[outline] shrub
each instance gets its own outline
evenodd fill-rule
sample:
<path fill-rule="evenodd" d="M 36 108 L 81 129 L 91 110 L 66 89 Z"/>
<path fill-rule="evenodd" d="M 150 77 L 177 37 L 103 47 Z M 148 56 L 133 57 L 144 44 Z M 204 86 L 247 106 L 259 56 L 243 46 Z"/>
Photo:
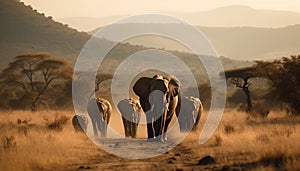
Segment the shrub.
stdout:
<path fill-rule="evenodd" d="M 20 124 L 26 124 L 26 125 L 30 123 L 31 119 L 32 118 L 22 120 L 19 118 L 18 117 L 17 123 Z"/>
<path fill-rule="evenodd" d="M 264 134 L 260 134 L 262 135 L 258 135 L 256 138 L 258 142 L 259 141 L 263 143 L 269 143 L 270 141 L 269 137 L 267 136 L 269 135 Z"/>
<path fill-rule="evenodd" d="M 224 130 L 225 134 L 230 134 L 235 132 L 235 130 L 234 126 L 230 124 L 226 124 L 225 126 L 224 124 Z"/>
<path fill-rule="evenodd" d="M 63 115 L 59 117 L 56 115 L 54 119 L 55 120 L 51 120 L 47 118 L 44 118 L 46 126 L 48 129 L 57 131 L 61 131 L 65 125 L 66 125 L 68 120 L 70 119 L 64 115 Z"/>
<path fill-rule="evenodd" d="M 216 135 L 215 138 L 215 146 L 221 146 L 223 141 L 222 137 L 220 135 Z"/>
<path fill-rule="evenodd" d="M 22 125 L 18 127 L 18 132 L 24 134 L 26 137 L 28 133 L 28 127 L 24 125 Z"/>
<path fill-rule="evenodd" d="M 270 112 L 271 111 L 267 108 L 266 108 L 264 104 L 257 102 L 259 103 L 256 103 L 253 107 L 253 109 L 250 114 L 255 118 L 267 118 Z"/>
<path fill-rule="evenodd" d="M 6 136 L 2 138 L 2 145 L 4 149 L 9 149 L 16 146 L 16 144 L 17 146 L 16 141 L 14 136 Z"/>
<path fill-rule="evenodd" d="M 18 118 L 17 120 L 18 128 L 19 133 L 21 133 L 25 135 L 26 137 L 28 133 L 28 127 L 33 125 L 34 124 L 30 124 L 31 118 L 22 120 L 23 119 Z"/>
<path fill-rule="evenodd" d="M 260 162 L 265 166 L 270 166 L 274 167 L 278 169 L 282 169 L 286 167 L 285 166 L 287 162 L 289 159 L 285 154 L 281 152 L 276 152 L 278 153 L 268 153 L 261 157 Z"/>

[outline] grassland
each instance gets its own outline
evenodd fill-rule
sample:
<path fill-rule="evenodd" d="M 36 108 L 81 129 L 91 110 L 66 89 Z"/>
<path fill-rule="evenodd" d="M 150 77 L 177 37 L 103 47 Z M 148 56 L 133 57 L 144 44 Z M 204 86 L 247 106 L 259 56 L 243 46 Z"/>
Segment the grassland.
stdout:
<path fill-rule="evenodd" d="M 0 166 L 1 170 L 76 170 L 80 169 L 103 170 L 118 170 L 122 169 L 149 170 L 226 170 L 296 170 L 300 169 L 300 147 L 298 143 L 300 139 L 300 118 L 288 116 L 281 112 L 271 112 L 268 117 L 264 119 L 247 117 L 247 114 L 231 109 L 226 109 L 221 122 L 217 130 L 213 136 L 209 141 L 202 145 L 198 144 L 198 139 L 200 130 L 191 134 L 179 145 L 170 151 L 154 158 L 137 160 L 125 159 L 109 154 L 98 148 L 86 135 L 74 132 L 69 118 L 72 118 L 73 111 L 42 111 L 33 113 L 25 111 L 2 111 L 0 115 L 0 134 L 1 138 L 0 151 Z M 216 160 L 216 164 L 206 165 L 199 165 L 198 160 L 207 155 L 211 156 Z M 112 143 L 117 143 L 121 146 L 126 144 L 121 140 L 113 140 Z M 112 125 L 120 125 L 120 120 L 116 119 L 111 122 Z M 201 125 L 204 124 L 207 113 L 205 113 L 201 120 Z M 115 117 L 119 116 L 114 112 Z"/>

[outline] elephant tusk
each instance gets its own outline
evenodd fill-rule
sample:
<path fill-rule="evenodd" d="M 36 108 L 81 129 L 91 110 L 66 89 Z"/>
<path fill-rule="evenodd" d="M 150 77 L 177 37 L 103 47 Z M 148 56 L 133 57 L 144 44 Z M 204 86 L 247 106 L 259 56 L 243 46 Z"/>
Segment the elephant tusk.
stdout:
<path fill-rule="evenodd" d="M 192 112 L 193 119 L 193 123 L 196 123 L 196 118 L 195 111 Z"/>
<path fill-rule="evenodd" d="M 166 103 L 166 110 L 169 111 L 169 103 Z"/>

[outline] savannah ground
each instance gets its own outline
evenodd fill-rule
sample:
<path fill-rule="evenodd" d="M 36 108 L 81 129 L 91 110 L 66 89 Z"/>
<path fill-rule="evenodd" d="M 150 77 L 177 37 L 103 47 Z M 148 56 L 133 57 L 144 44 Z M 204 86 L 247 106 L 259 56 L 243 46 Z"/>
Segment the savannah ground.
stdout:
<path fill-rule="evenodd" d="M 0 133 L 1 137 L 0 160 L 0 166 L 1 170 L 78 170 L 82 169 L 101 170 L 209 170 L 279 170 L 296 170 L 300 169 L 300 147 L 298 143 L 300 139 L 300 118 L 288 116 L 282 112 L 271 112 L 267 119 L 249 118 L 246 113 L 237 111 L 232 109 L 226 109 L 219 126 L 217 130 L 207 143 L 202 145 L 198 144 L 198 140 L 201 127 L 197 132 L 189 134 L 187 138 L 180 144 L 170 151 L 159 156 L 147 159 L 134 160 L 121 158 L 108 153 L 99 148 L 85 135 L 74 131 L 71 123 L 72 111 L 42 111 L 33 113 L 24 111 L 2 111 L 0 117 Z M 216 160 L 216 164 L 206 165 L 199 165 L 198 162 L 201 158 L 208 155 L 212 156 Z M 126 143 L 126 139 L 113 139 L 110 142 L 113 147 L 118 148 L 125 145 L 134 149 L 130 144 Z M 111 123 L 112 127 L 122 125 L 114 112 Z M 204 116 L 200 119 L 202 127 L 208 112 L 204 112 Z M 141 127 L 139 135 L 141 138 L 145 128 Z M 140 143 L 146 142 L 143 138 Z"/>

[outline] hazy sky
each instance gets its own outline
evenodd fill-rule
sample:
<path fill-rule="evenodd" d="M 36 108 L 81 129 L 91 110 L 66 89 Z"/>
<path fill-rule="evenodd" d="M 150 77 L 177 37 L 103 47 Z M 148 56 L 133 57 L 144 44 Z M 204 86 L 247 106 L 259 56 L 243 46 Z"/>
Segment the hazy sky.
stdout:
<path fill-rule="evenodd" d="M 100 17 L 112 16 L 113 15 L 134 14 L 154 12 L 168 11 L 187 12 L 192 12 L 209 10 L 224 6 L 233 5 L 247 5 L 254 8 L 262 9 L 286 10 L 291 11 L 300 12 L 300 0 L 125 0 L 57 0 L 21 0 L 28 4 L 29 4 L 39 11 L 44 13 L 48 16 L 52 16 L 55 18 L 59 18 L 79 16 Z"/>

